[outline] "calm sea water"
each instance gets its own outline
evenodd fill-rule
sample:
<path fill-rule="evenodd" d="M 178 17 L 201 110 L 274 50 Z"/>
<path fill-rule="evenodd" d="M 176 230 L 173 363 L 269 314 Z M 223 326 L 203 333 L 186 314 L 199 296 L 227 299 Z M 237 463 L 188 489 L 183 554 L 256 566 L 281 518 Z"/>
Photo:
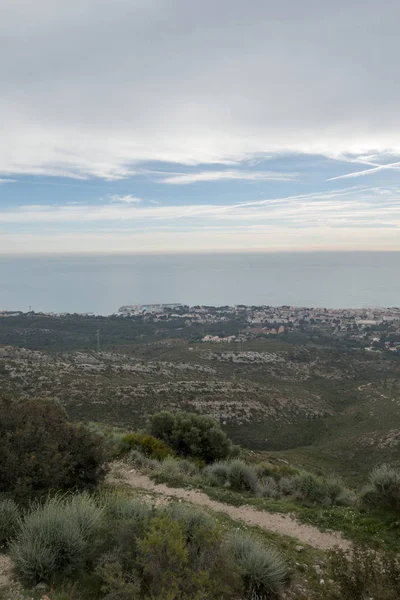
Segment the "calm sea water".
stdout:
<path fill-rule="evenodd" d="M 0 309 L 29 310 L 30 305 L 34 311 L 81 312 L 93 312 L 97 314 L 111 314 L 124 304 L 171 302 L 214 305 L 255 304 L 339 307 L 400 306 L 400 252 L 336 252 L 302 253 L 297 253 L 122 256 L 22 257 L 0 258 Z"/>

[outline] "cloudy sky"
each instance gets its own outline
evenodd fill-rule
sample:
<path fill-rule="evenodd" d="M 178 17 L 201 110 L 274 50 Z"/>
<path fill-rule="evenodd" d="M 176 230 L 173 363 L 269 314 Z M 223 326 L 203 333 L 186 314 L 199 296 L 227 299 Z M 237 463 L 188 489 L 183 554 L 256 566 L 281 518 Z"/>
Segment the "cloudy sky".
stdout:
<path fill-rule="evenodd" d="M 247 0 L 0 0 L 0 253 L 54 252 L 160 252 L 222 250 L 364 249 L 400 250 L 400 115 L 399 38 L 400 4 L 397 0 Z"/>

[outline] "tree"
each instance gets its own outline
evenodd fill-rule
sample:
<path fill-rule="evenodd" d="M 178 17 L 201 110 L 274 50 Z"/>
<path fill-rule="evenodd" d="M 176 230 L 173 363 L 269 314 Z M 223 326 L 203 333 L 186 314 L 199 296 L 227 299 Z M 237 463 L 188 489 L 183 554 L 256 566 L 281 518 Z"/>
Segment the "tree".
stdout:
<path fill-rule="evenodd" d="M 102 439 L 83 425 L 75 425 L 69 422 L 66 413 L 58 402 L 48 399 L 14 399 L 0 398 L 0 492 L 7 493 L 13 496 L 24 497 L 54 490 L 80 489 L 95 486 L 106 474 L 106 453 Z"/>
<path fill-rule="evenodd" d="M 150 421 L 150 429 L 152 435 L 162 440 L 172 448 L 178 455 L 189 456 L 201 459 L 208 463 L 226 458 L 231 453 L 233 448 L 231 442 L 221 428 L 218 422 L 209 417 L 188 412 L 183 412 L 173 413 L 166 411 L 153 414 Z"/>

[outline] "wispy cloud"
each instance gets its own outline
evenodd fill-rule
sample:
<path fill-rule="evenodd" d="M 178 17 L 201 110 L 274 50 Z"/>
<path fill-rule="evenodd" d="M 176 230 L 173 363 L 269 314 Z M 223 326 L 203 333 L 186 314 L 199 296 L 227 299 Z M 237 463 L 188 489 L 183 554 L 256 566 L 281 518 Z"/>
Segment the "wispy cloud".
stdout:
<path fill-rule="evenodd" d="M 110 201 L 114 203 L 121 204 L 140 204 L 143 200 L 139 198 L 131 195 L 113 195 L 111 196 L 110 197 Z"/>
<path fill-rule="evenodd" d="M 209 170 L 200 172 L 176 174 L 167 177 L 161 180 L 162 183 L 178 185 L 185 185 L 200 182 L 213 182 L 223 180 L 263 181 L 294 181 L 298 178 L 298 173 L 292 173 L 268 171 L 234 170 L 213 171 Z"/>
<path fill-rule="evenodd" d="M 388 164 L 380 165 L 375 163 L 367 162 L 365 164 L 375 165 L 375 167 L 373 168 L 337 176 L 327 179 L 327 181 L 331 181 L 349 178 L 353 178 L 370 175 L 384 170 L 389 169 L 400 170 L 400 162 L 396 162 Z"/>
<path fill-rule="evenodd" d="M 143 205 L 135 202 L 114 202 L 106 204 L 88 205 L 45 205 L 25 206 L 0 211 L 0 224 L 19 224 L 29 228 L 42 227 L 48 224 L 72 228 L 83 223 L 88 227 L 95 227 L 102 222 L 136 231 L 145 227 L 157 237 L 159 231 L 166 227 L 181 231 L 194 228 L 212 233 L 214 227 L 229 232 L 234 227 L 263 225 L 280 229 L 306 228 L 310 231 L 323 227 L 346 228 L 388 228 L 400 230 L 400 187 L 370 188 L 355 186 L 336 191 L 305 194 L 227 205 L 210 203 L 169 205 Z"/>
<path fill-rule="evenodd" d="M 12 179 L 0 178 L 0 184 L 13 183 L 15 183 L 15 180 Z"/>

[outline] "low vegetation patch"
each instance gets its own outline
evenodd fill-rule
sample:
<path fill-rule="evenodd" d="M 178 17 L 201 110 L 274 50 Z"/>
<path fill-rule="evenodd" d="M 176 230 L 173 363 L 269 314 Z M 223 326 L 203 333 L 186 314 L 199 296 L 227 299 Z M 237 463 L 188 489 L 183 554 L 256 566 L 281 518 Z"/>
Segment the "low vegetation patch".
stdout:
<path fill-rule="evenodd" d="M 138 450 L 143 453 L 147 457 L 157 460 L 161 460 L 174 455 L 173 451 L 167 444 L 151 435 L 145 434 L 131 433 L 121 437 L 121 447 L 126 451 L 134 449 Z"/>
<path fill-rule="evenodd" d="M 400 509 L 400 470 L 384 465 L 374 469 L 370 475 L 369 479 L 369 483 L 364 489 L 362 493 L 362 499 L 364 504 L 375 507 L 379 507 L 398 510 Z"/>
<path fill-rule="evenodd" d="M 43 505 L 35 504 L 21 519 L 18 533 L 12 542 L 10 550 L 16 571 L 23 582 L 30 584 L 53 581 L 63 576 L 71 575 L 83 569 L 90 559 L 93 543 L 102 518 L 102 510 L 94 500 L 85 494 L 76 496 L 58 496 L 48 499 Z"/>
<path fill-rule="evenodd" d="M 336 551 L 331 554 L 329 568 L 332 579 L 324 584 L 323 591 L 318 597 L 322 600 L 363 600 L 367 599 L 386 600 L 397 600 L 400 596 L 400 560 L 396 556 L 376 552 L 363 546 L 357 546 L 350 552 Z"/>
<path fill-rule="evenodd" d="M 20 515 L 20 510 L 17 504 L 12 499 L 4 499 L 0 501 L 0 547 L 7 546 L 9 541 L 16 533 L 18 528 Z"/>
<path fill-rule="evenodd" d="M 268 597 L 272 594 L 278 593 L 283 587 L 284 583 L 288 578 L 288 568 L 282 556 L 274 548 L 267 548 L 254 538 L 241 532 L 236 534 L 231 537 L 230 544 L 234 555 L 243 571 L 245 586 L 252 598 L 256 595 Z"/>
<path fill-rule="evenodd" d="M 249 538 L 246 547 L 239 548 L 238 544 L 212 516 L 188 505 L 174 503 L 164 508 L 157 508 L 122 493 L 104 492 L 96 496 L 78 495 L 56 496 L 48 499 L 42 504 L 36 502 L 19 518 L 18 527 L 11 542 L 10 551 L 16 573 L 23 584 L 32 586 L 41 583 L 65 590 L 77 580 L 84 587 L 86 581 L 91 581 L 93 597 L 120 600 L 142 599 L 150 600 L 173 600 L 250 598 L 257 591 L 272 598 L 285 584 L 288 569 L 284 561 L 272 547 Z"/>

